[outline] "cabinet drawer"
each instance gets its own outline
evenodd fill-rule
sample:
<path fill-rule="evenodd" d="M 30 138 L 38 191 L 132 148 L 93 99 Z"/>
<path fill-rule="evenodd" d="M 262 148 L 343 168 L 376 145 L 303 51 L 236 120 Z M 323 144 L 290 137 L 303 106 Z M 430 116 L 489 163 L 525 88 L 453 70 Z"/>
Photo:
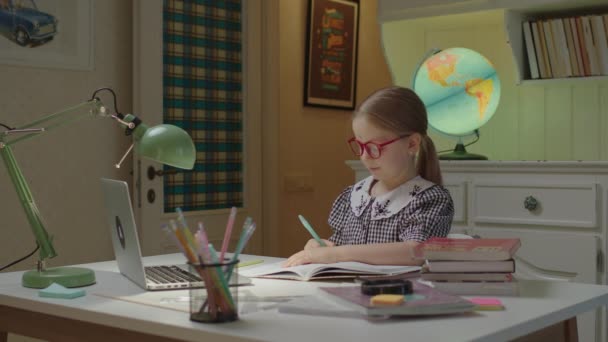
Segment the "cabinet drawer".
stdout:
<path fill-rule="evenodd" d="M 597 227 L 598 223 L 597 216 L 597 184 L 590 183 L 586 184 L 503 184 L 487 184 L 473 183 L 474 210 L 473 217 L 475 222 L 507 224 L 520 224 L 592 228 Z"/>
<path fill-rule="evenodd" d="M 453 222 L 460 223 L 466 223 L 466 182 L 447 182 L 443 185 L 450 193 L 451 196 L 454 203 L 454 213 Z"/>

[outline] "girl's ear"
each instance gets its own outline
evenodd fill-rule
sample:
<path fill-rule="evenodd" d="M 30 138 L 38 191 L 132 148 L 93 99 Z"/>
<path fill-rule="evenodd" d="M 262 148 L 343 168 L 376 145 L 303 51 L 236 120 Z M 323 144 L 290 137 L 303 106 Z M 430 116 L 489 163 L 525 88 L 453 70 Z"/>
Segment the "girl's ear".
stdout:
<path fill-rule="evenodd" d="M 408 152 L 411 154 L 417 154 L 420 148 L 422 138 L 421 134 L 417 133 L 414 133 L 409 137 L 408 142 Z"/>

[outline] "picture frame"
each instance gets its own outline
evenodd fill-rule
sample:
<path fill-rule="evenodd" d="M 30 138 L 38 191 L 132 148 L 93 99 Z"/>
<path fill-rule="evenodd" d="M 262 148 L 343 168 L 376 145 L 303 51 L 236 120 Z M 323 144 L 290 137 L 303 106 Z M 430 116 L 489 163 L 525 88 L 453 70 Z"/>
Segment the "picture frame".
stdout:
<path fill-rule="evenodd" d="M 359 22 L 359 0 L 309 0 L 307 30 L 305 68 L 304 101 L 304 106 L 311 106 L 346 109 L 354 109 L 356 101 L 357 58 Z"/>
<path fill-rule="evenodd" d="M 92 0 L 0 0 L 0 64 L 34 67 L 67 69 L 76 70 L 93 70 L 94 21 Z"/>

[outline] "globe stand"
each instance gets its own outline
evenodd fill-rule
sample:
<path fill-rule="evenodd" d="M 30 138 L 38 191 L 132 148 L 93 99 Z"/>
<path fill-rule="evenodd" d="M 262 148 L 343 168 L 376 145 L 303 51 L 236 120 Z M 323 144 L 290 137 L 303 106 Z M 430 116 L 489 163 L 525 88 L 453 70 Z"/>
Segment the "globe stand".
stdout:
<path fill-rule="evenodd" d="M 444 154 L 440 154 L 439 157 L 440 160 L 487 160 L 489 159 L 485 156 L 477 154 L 468 153 L 463 143 L 459 141 L 454 149 L 451 153 Z"/>

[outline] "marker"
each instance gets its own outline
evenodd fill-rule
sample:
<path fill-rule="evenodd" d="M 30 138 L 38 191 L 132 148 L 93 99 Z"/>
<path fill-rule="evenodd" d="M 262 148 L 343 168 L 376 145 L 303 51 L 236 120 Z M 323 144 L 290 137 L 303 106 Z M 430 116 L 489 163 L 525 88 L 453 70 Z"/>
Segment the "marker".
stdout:
<path fill-rule="evenodd" d="M 299 218 L 303 226 L 307 229 L 314 239 L 318 242 L 320 246 L 325 247 L 326 247 L 326 245 L 320 238 L 308 221 L 301 215 L 298 215 Z"/>
<path fill-rule="evenodd" d="M 245 267 L 254 265 L 259 264 L 264 262 L 264 260 L 260 259 L 258 260 L 254 260 L 239 262 L 241 263 L 237 264 L 237 267 L 242 268 L 240 267 Z"/>

